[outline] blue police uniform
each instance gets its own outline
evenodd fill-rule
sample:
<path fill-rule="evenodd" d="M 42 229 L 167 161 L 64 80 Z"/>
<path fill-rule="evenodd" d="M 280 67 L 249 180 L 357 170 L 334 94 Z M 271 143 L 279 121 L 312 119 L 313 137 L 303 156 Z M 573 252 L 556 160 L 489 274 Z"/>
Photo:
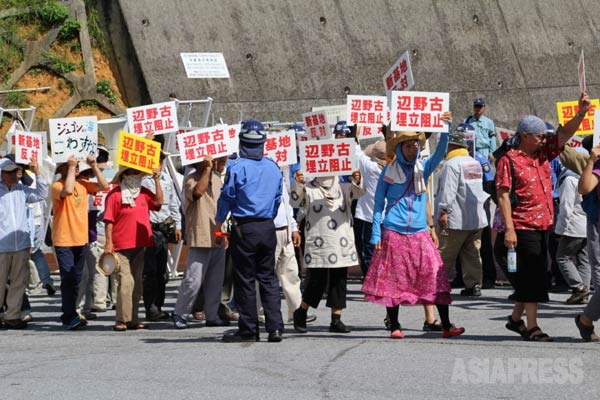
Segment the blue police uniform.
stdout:
<path fill-rule="evenodd" d="M 255 281 L 258 281 L 265 317 L 265 326 L 269 334 L 269 341 L 274 341 L 271 336 L 275 331 L 283 332 L 283 324 L 278 280 L 275 271 L 275 250 L 277 243 L 274 221 L 281 199 L 283 181 L 281 171 L 273 160 L 262 157 L 265 137 L 264 128 L 258 121 L 249 120 L 244 123 L 240 132 L 240 149 L 239 158 L 230 161 L 217 208 L 216 221 L 222 223 L 230 212 L 234 222 L 233 231 L 230 240 L 230 250 L 233 262 L 234 290 L 234 299 L 240 315 L 238 322 L 238 333 L 222 337 L 225 341 L 239 341 L 258 340 L 258 322 Z M 226 338 L 236 336 L 237 340 Z"/>
<path fill-rule="evenodd" d="M 483 181 L 484 187 L 487 182 L 495 181 L 494 180 L 494 173 L 492 169 L 491 163 L 489 161 L 488 157 L 485 156 L 478 152 L 475 153 L 475 158 L 480 164 L 482 168 L 483 174 Z"/>

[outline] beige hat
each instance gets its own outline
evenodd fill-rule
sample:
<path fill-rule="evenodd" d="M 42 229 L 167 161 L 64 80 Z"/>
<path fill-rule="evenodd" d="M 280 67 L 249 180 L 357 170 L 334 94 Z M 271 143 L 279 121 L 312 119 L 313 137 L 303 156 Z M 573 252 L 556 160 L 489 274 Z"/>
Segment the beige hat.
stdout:
<path fill-rule="evenodd" d="M 385 141 L 378 141 L 378 142 L 371 144 L 367 146 L 364 152 L 370 159 L 378 164 L 382 167 L 386 165 L 386 148 L 387 146 Z"/>
<path fill-rule="evenodd" d="M 425 133 L 421 132 L 399 131 L 401 132 L 393 132 L 394 136 L 388 140 L 387 144 L 386 149 L 387 156 L 391 158 L 395 157 L 396 148 L 398 144 L 408 141 L 415 140 L 419 140 L 421 143 L 421 148 L 424 148 L 426 142 L 426 138 Z"/>
<path fill-rule="evenodd" d="M 119 257 L 113 253 L 103 253 L 100 257 L 97 264 L 97 270 L 102 274 L 106 276 L 110 276 L 110 275 L 119 271 L 120 265 Z"/>

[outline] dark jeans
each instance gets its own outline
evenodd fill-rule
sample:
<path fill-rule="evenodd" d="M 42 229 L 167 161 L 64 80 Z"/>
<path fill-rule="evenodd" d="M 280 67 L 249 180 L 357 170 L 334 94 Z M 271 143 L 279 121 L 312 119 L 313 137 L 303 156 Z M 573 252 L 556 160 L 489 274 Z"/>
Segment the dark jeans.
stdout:
<path fill-rule="evenodd" d="M 279 282 L 275 272 L 275 250 L 277 242 L 273 220 L 266 220 L 241 223 L 239 227 L 243 237 L 242 239 L 233 231 L 230 243 L 230 249 L 233 262 L 234 290 L 234 300 L 240 316 L 238 322 L 239 330 L 242 335 L 255 335 L 258 331 L 258 322 L 255 281 L 258 281 L 260 294 L 265 316 L 265 328 L 269 333 L 276 330 L 283 331 L 283 322 L 281 312 L 281 301 L 279 291 Z"/>
<path fill-rule="evenodd" d="M 480 254 L 482 262 L 482 268 L 483 274 L 482 281 L 488 283 L 494 284 L 496 280 L 496 270 L 494 258 L 494 254 L 493 247 L 491 239 L 491 230 L 489 226 L 487 226 L 482 229 Z"/>
<path fill-rule="evenodd" d="M 309 272 L 302 297 L 302 300 L 313 308 L 317 308 L 326 288 L 328 292 L 326 306 L 335 309 L 342 309 L 346 308 L 347 287 L 347 267 L 341 268 L 312 268 L 308 269 Z"/>
<path fill-rule="evenodd" d="M 168 282 L 167 264 L 168 254 L 168 244 L 163 234 L 157 230 L 153 230 L 153 245 L 145 249 L 143 273 L 142 279 L 143 285 L 143 299 L 146 312 L 156 312 L 161 311 L 165 298 L 165 289 Z"/>
<path fill-rule="evenodd" d="M 67 324 L 77 315 L 76 306 L 77 296 L 85 262 L 86 254 L 88 250 L 88 245 L 81 246 L 65 247 L 55 246 L 55 252 L 61 279 L 60 290 L 61 288 L 62 312 L 61 319 L 63 324 Z"/>
<path fill-rule="evenodd" d="M 355 217 L 354 222 L 355 242 L 358 254 L 360 258 L 360 265 L 364 278 L 366 275 L 370 265 L 374 250 L 374 246 L 370 242 L 372 230 L 372 223 L 356 218 Z"/>

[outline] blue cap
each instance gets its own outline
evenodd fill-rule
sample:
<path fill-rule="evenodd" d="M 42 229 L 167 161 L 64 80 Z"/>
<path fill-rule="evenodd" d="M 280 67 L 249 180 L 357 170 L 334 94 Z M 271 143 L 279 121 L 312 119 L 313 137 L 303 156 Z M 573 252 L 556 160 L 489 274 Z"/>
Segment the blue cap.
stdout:
<path fill-rule="evenodd" d="M 465 123 L 461 123 L 456 129 L 457 132 L 459 132 L 463 133 L 468 132 L 475 131 L 475 128 L 470 124 Z"/>
<path fill-rule="evenodd" d="M 305 128 L 298 124 L 294 124 L 289 128 L 292 129 L 296 132 L 305 132 Z"/>
<path fill-rule="evenodd" d="M 483 98 L 476 98 L 474 101 L 473 106 L 480 106 L 482 107 L 486 105 L 485 99 Z"/>
<path fill-rule="evenodd" d="M 259 145 L 263 144 L 266 140 L 266 134 L 264 126 L 261 122 L 251 119 L 242 122 L 241 128 L 239 134 L 240 142 L 247 144 L 254 145 Z"/>
<path fill-rule="evenodd" d="M 546 128 L 546 133 L 551 136 L 552 135 L 555 133 L 555 129 L 552 124 L 548 123 L 550 122 L 545 122 Z"/>
<path fill-rule="evenodd" d="M 348 136 L 347 135 L 351 133 L 351 132 L 347 125 L 347 122 L 343 120 L 337 122 L 333 130 L 334 135 L 335 134 L 342 135 Z"/>

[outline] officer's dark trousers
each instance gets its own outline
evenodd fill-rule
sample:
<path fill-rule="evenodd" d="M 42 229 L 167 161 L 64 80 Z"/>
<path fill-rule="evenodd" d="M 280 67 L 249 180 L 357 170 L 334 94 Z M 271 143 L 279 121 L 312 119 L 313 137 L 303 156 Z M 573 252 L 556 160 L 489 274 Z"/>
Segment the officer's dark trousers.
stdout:
<path fill-rule="evenodd" d="M 246 222 L 242 220 L 239 225 L 243 237 L 239 238 L 236 233 L 232 232 L 230 247 L 233 262 L 234 288 L 234 299 L 240 316 L 238 323 L 240 334 L 245 335 L 255 334 L 258 330 L 258 320 L 256 304 L 256 293 L 255 280 L 259 282 L 260 294 L 265 316 L 265 326 L 268 333 L 276 330 L 283 331 L 283 323 L 281 313 L 281 303 L 279 291 L 279 284 L 275 271 L 275 250 L 277 242 L 273 220 L 267 220 Z"/>

